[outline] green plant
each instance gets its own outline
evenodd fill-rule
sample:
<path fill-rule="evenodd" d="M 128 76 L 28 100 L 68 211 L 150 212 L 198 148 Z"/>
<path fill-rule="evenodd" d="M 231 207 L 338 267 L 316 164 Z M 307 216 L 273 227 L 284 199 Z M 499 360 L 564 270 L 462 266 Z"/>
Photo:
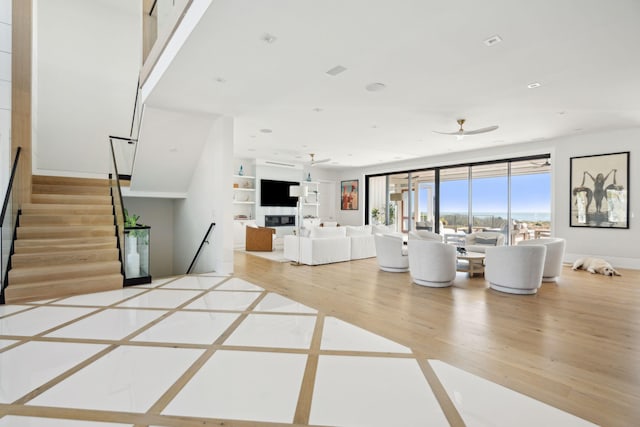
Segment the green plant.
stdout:
<path fill-rule="evenodd" d="M 138 223 L 140 216 L 135 214 L 131 215 L 128 213 L 127 209 L 124 209 L 125 218 L 124 225 L 125 229 L 130 228 L 139 227 L 144 225 Z M 146 229 L 141 230 L 135 229 L 131 229 L 128 234 L 133 237 L 141 238 L 141 243 L 148 244 L 147 238 L 148 234 Z"/>

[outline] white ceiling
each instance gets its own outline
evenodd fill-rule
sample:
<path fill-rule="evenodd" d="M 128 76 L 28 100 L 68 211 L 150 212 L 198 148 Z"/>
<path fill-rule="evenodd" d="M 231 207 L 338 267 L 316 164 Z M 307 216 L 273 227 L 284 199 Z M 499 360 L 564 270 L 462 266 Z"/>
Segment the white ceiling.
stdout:
<path fill-rule="evenodd" d="M 147 100 L 148 105 L 231 116 L 235 119 L 235 155 L 298 163 L 308 160 L 308 153 L 333 160 L 321 166 L 338 167 L 363 166 L 458 151 L 553 138 L 571 134 L 640 126 L 640 1 L 636 0 L 446 0 L 323 0 L 215 0 Z M 499 130 L 458 141 L 454 136 L 436 135 L 432 131 L 456 131 L 458 118 L 467 118 L 466 130 L 499 125 Z M 380 92 L 367 92 L 365 86 L 376 81 L 387 86 Z M 482 41 L 497 34 L 503 41 L 488 48 Z M 335 77 L 325 72 L 338 64 L 348 69 Z M 273 44 L 261 40 L 266 33 L 277 37 Z M 531 82 L 541 82 L 540 88 L 527 89 Z"/>

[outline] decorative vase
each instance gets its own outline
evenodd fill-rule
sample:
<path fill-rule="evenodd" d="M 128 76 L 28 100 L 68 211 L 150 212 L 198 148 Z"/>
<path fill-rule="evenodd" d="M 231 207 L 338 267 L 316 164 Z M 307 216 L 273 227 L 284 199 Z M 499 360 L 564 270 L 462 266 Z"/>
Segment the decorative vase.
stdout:
<path fill-rule="evenodd" d="M 238 174 L 239 176 L 243 176 L 244 172 L 243 170 L 243 166 L 241 164 Z"/>
<path fill-rule="evenodd" d="M 308 175 L 306 179 L 308 182 L 311 182 L 312 178 L 311 180 L 311 176 L 309 172 Z"/>
<path fill-rule="evenodd" d="M 140 277 L 140 256 L 137 251 L 137 236 L 127 235 L 127 253 L 125 267 L 125 274 L 127 278 L 136 277 Z"/>

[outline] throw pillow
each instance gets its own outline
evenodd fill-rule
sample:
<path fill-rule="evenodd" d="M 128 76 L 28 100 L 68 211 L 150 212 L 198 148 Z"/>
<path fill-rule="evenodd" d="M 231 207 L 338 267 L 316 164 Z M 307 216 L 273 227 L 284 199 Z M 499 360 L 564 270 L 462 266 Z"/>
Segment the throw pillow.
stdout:
<path fill-rule="evenodd" d="M 362 236 L 371 235 L 371 226 L 346 226 L 346 235 L 349 236 Z"/>
<path fill-rule="evenodd" d="M 481 245 L 491 245 L 496 246 L 497 242 L 497 238 L 484 238 L 476 237 L 475 243 Z"/>

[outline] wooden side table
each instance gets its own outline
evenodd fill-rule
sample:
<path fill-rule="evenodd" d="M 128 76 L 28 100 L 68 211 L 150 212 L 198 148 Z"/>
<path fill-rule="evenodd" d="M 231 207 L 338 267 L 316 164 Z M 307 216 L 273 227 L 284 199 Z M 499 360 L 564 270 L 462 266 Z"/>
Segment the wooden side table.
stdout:
<path fill-rule="evenodd" d="M 457 254 L 457 261 L 458 259 L 456 270 L 460 272 L 465 272 L 469 273 L 469 277 L 472 277 L 477 274 L 484 275 L 484 266 L 485 254 L 478 252 L 468 252 L 464 254 Z M 459 262 L 461 261 L 467 261 L 465 262 Z"/>

